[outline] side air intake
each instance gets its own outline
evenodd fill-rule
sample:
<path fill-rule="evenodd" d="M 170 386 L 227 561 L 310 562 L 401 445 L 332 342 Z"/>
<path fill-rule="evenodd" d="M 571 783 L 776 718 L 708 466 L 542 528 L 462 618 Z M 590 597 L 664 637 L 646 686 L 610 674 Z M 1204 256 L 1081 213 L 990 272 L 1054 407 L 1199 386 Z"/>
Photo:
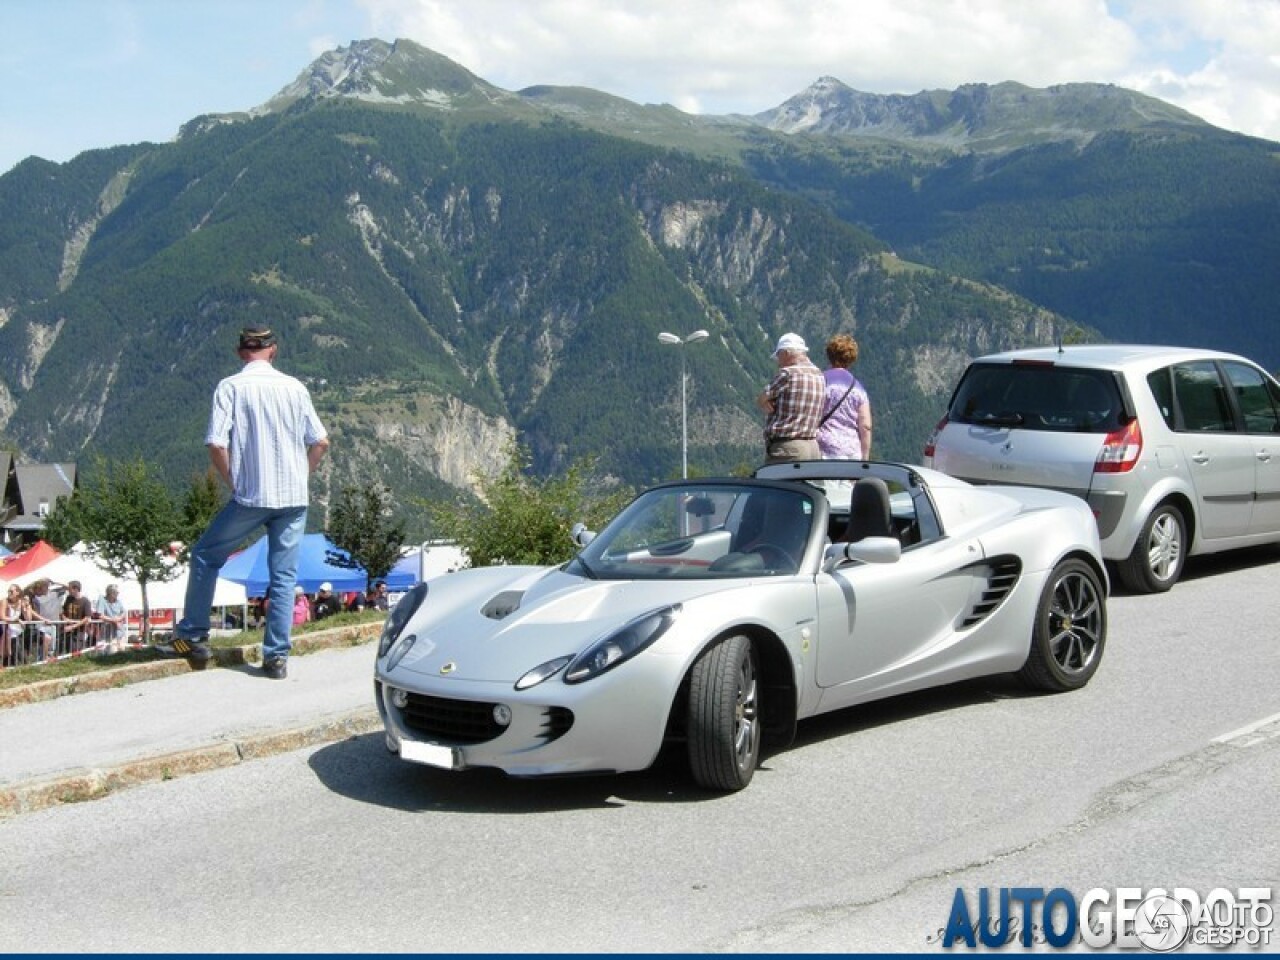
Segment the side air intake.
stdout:
<path fill-rule="evenodd" d="M 988 559 L 980 565 L 985 568 L 986 585 L 960 624 L 961 629 L 966 629 L 975 625 L 983 620 L 996 610 L 1013 589 L 1021 574 L 1021 562 L 1016 556 L 1002 556 Z"/>

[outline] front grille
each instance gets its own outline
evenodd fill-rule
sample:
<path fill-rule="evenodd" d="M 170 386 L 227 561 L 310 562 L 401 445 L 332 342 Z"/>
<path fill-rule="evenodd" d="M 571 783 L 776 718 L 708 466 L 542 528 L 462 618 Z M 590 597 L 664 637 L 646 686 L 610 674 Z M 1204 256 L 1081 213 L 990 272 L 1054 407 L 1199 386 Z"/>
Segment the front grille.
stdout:
<path fill-rule="evenodd" d="M 507 730 L 493 719 L 494 703 L 450 699 L 408 692 L 408 701 L 402 712 L 402 721 L 406 727 L 428 739 L 457 744 L 476 744 L 493 740 Z M 574 716 L 570 709 L 552 706 L 543 708 L 539 735 L 547 744 L 561 737 L 573 726 Z"/>
<path fill-rule="evenodd" d="M 493 720 L 493 703 L 449 699 L 409 692 L 407 704 L 403 710 L 403 722 L 407 727 L 428 738 L 457 743 L 481 743 L 495 738 L 507 729 Z"/>

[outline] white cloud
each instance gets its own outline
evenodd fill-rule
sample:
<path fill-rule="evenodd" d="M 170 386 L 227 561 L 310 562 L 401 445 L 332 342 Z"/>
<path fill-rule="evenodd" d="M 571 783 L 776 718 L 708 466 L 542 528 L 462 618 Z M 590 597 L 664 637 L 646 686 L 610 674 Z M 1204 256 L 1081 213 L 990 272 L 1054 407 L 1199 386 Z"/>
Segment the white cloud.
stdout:
<path fill-rule="evenodd" d="M 667 102 L 696 113 L 753 113 L 772 108 L 825 74 L 868 92 L 901 93 L 1011 80 L 1038 87 L 1067 82 L 1114 82 L 1169 100 L 1219 125 L 1280 140 L 1280 4 L 1273 0 L 1059 0 L 1047 3 L 1016 0 L 562 0 L 359 0 L 380 37 L 406 36 L 453 59 L 485 79 L 511 90 L 538 83 L 590 86 L 640 102 Z"/>
<path fill-rule="evenodd" d="M 1153 61 L 1145 70 L 1136 70 L 1119 82 L 1178 104 L 1216 125 L 1280 141 L 1280 3 L 1270 0 L 1145 0 L 1130 11 L 1136 22 L 1154 27 L 1173 40 L 1165 45 L 1155 45 Z M 1180 70 L 1171 64 L 1186 48 L 1204 51 L 1201 64 L 1183 64 Z"/>

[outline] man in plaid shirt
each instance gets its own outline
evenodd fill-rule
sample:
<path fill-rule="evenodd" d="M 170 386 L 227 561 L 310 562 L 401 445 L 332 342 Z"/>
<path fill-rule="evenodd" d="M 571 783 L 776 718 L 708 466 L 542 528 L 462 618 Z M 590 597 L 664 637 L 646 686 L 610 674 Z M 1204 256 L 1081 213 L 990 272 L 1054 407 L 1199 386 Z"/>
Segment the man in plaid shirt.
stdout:
<path fill-rule="evenodd" d="M 757 399 L 757 403 L 767 416 L 765 427 L 766 464 L 789 461 L 822 459 L 816 438 L 825 401 L 825 380 L 819 368 L 810 361 L 805 340 L 796 333 L 786 333 L 779 339 L 774 354 L 779 370 Z"/>

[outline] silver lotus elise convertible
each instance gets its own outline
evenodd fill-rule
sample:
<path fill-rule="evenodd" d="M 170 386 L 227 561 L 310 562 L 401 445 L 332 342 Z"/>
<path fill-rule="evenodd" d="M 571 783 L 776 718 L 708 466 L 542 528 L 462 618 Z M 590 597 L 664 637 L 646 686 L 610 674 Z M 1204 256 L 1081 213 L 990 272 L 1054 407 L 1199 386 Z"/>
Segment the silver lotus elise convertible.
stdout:
<path fill-rule="evenodd" d="M 761 753 L 788 745 L 801 719 L 868 701 L 990 674 L 1015 673 L 1031 687 L 1063 692 L 1084 686 L 1097 669 L 1105 648 L 1107 579 L 1094 518 L 1082 499 L 1053 491 L 1012 487 L 975 487 L 926 468 L 877 462 L 817 461 L 764 466 L 752 477 L 667 482 L 642 493 L 598 534 L 575 528 L 580 553 L 560 567 L 500 566 L 459 571 L 418 585 L 395 606 L 380 637 L 374 686 L 389 749 L 406 760 L 452 770 L 489 766 L 519 777 L 634 771 L 650 767 L 665 742 L 683 743 L 694 779 L 711 790 L 738 790 L 750 783 Z"/>

